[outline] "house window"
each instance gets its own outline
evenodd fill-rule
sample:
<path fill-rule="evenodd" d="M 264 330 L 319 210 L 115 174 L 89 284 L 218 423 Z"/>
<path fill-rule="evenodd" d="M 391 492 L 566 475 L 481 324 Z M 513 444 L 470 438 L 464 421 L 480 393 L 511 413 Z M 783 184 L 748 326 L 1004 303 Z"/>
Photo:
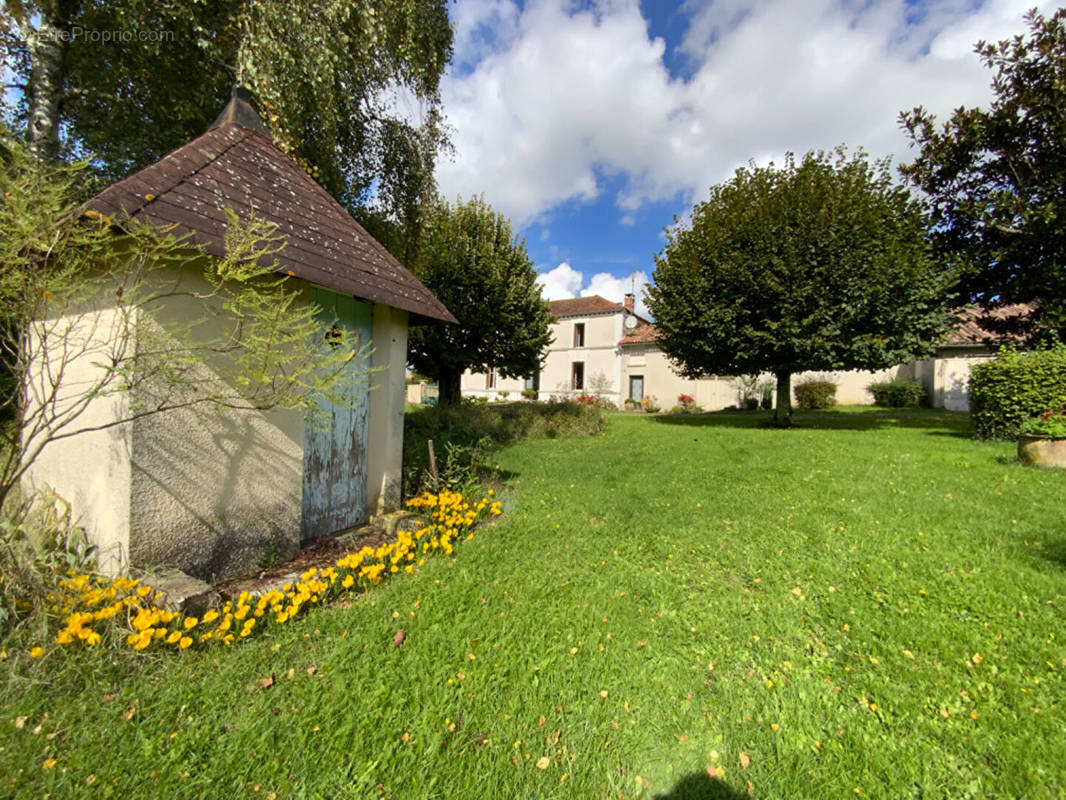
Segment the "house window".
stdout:
<path fill-rule="evenodd" d="M 495 369 L 490 369 L 486 377 L 486 389 L 492 389 L 496 388 L 497 378 L 497 374 Z"/>
<path fill-rule="evenodd" d="M 572 364 L 571 387 L 572 390 L 584 390 L 584 362 L 575 362 Z"/>
<path fill-rule="evenodd" d="M 537 372 L 525 378 L 524 387 L 525 390 L 530 390 L 539 391 L 540 387 L 539 372 Z"/>
<path fill-rule="evenodd" d="M 574 328 L 574 342 L 573 346 L 576 348 L 585 347 L 585 323 L 575 323 Z"/>

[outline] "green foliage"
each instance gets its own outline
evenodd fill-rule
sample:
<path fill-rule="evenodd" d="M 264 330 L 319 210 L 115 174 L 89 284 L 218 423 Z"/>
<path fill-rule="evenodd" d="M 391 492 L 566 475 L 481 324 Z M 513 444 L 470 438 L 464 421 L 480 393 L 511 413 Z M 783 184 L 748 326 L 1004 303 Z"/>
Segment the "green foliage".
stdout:
<path fill-rule="evenodd" d="M 468 487 L 488 476 L 488 455 L 494 447 L 527 438 L 561 438 L 588 436 L 598 433 L 606 426 L 606 417 L 602 408 L 565 401 L 545 403 L 529 402 L 506 404 L 467 403 L 451 407 L 431 406 L 407 413 L 405 417 L 403 487 L 404 497 L 415 496 L 421 492 L 434 490 L 431 480 L 427 441 L 433 440 L 439 478 L 448 488 Z"/>
<path fill-rule="evenodd" d="M 874 396 L 876 406 L 903 408 L 908 407 L 918 407 L 924 400 L 926 395 L 925 390 L 920 382 L 909 378 L 896 378 L 889 381 L 871 383 L 866 389 Z"/>
<path fill-rule="evenodd" d="M 1047 19 L 1034 10 L 1026 16 L 1030 33 L 997 43 L 978 42 L 974 50 L 994 73 L 990 108 L 958 108 L 942 126 L 931 113 L 921 107 L 901 114 L 901 123 L 920 152 L 913 163 L 899 167 L 904 176 L 930 196 L 933 237 L 942 253 L 964 265 L 963 293 L 987 306 L 1023 302 L 1039 304 L 1031 320 L 1046 331 L 1066 330 L 1066 198 L 1060 188 L 1066 184 L 1066 44 L 1066 9 L 1059 9 Z"/>
<path fill-rule="evenodd" d="M 927 224 L 920 204 L 891 178 L 887 160 L 870 163 L 861 151 L 849 158 L 842 147 L 831 153 L 808 153 L 797 163 L 790 153 L 782 165 L 741 167 L 730 181 L 713 187 L 709 199 L 694 206 L 691 220 L 668 229 L 665 251 L 658 255 L 648 302 L 659 332 L 658 342 L 681 374 L 692 379 L 706 374 L 741 375 L 771 370 L 779 380 L 777 422 L 786 425 L 790 414 L 790 376 L 806 370 L 881 369 L 929 352 L 929 342 L 946 328 L 945 290 L 955 279 L 932 258 L 924 236 Z"/>
<path fill-rule="evenodd" d="M 974 366 L 971 372 L 969 391 L 972 418 L 977 435 L 982 438 L 1015 439 L 1022 424 L 1029 418 L 1041 415 L 1050 409 L 1066 408 L 1066 345 L 1057 345 L 1050 349 L 1021 353 L 1010 347 L 1003 347 L 994 359 Z"/>
<path fill-rule="evenodd" d="M 494 368 L 503 377 L 522 377 L 538 372 L 550 340 L 549 323 L 553 320 L 547 302 L 540 297 L 536 271 L 522 241 L 514 237 L 510 223 L 479 197 L 453 206 L 440 200 L 427 211 L 413 271 L 459 321 L 457 325 L 425 325 L 411 328 L 409 343 L 409 362 L 420 372 L 438 381 L 442 406 L 459 403 L 459 378 L 466 369 L 484 372 Z"/>
<path fill-rule="evenodd" d="M 36 621 L 41 622 L 46 614 L 46 591 L 69 570 L 83 571 L 93 560 L 94 553 L 82 530 L 73 524 L 70 505 L 53 492 L 33 496 L 19 504 L 9 502 L 0 516 L 0 636 L 6 635 L 23 623 Z"/>
<path fill-rule="evenodd" d="M 372 202 L 394 219 L 406 221 L 417 215 L 418 203 L 432 191 L 435 153 L 446 143 L 438 85 L 452 51 L 452 35 L 445 0 L 315 0 L 298 3 L 276 0 L 203 2 L 139 0 L 111 4 L 78 0 L 61 3 L 38 1 L 13 4 L 6 41 L 15 80 L 24 87 L 15 116 L 22 123 L 54 105 L 47 135 L 62 136 L 59 152 L 95 153 L 94 165 L 107 182 L 148 164 L 206 130 L 223 107 L 235 82 L 248 86 L 259 102 L 261 115 L 279 145 L 299 160 L 348 209 Z M 140 37 L 134 41 L 96 40 L 86 32 L 122 32 Z M 412 120 L 396 95 L 409 94 L 418 104 L 422 117 Z M 61 35 L 43 37 L 36 34 L 46 26 Z"/>
<path fill-rule="evenodd" d="M 314 412 L 325 398 L 341 406 L 353 401 L 340 387 L 365 379 L 370 343 L 360 343 L 347 331 L 325 342 L 317 307 L 302 300 L 302 288 L 262 265 L 279 246 L 272 229 L 253 218 L 244 224 L 229 210 L 225 256 L 216 259 L 167 233 L 126 220 L 111 220 L 82 211 L 70 196 L 84 166 L 48 168 L 15 147 L 0 172 L 0 265 L 0 313 L 5 335 L 0 339 L 4 363 L 11 377 L 0 401 L 4 416 L 21 419 L 21 425 L 0 426 L 0 504 L 48 443 L 101 427 L 99 420 L 84 412 L 97 400 L 118 394 L 128 399 L 127 410 L 102 426 L 117 426 L 135 418 L 179 408 L 298 409 Z M 82 368 L 77 384 L 68 376 Z M 180 315 L 170 308 L 183 302 Z"/>
<path fill-rule="evenodd" d="M 832 381 L 810 378 L 797 383 L 794 388 L 795 397 L 800 408 L 814 410 L 832 408 L 836 403 L 835 395 L 837 386 Z"/>
<path fill-rule="evenodd" d="M 1052 409 L 1038 416 L 1027 419 L 1019 427 L 1019 434 L 1023 435 L 1052 438 L 1066 438 L 1066 409 Z"/>
<path fill-rule="evenodd" d="M 534 389 L 525 389 L 521 391 L 521 396 L 526 399 L 535 400 L 538 396 L 538 391 Z"/>

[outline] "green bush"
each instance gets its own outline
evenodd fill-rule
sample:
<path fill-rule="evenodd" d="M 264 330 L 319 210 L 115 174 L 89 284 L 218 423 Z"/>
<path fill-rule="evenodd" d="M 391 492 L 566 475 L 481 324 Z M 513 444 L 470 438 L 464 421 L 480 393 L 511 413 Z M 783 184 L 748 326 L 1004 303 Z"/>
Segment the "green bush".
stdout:
<path fill-rule="evenodd" d="M 435 490 L 429 473 L 428 440 L 433 440 L 439 485 L 458 490 L 471 488 L 488 472 L 489 456 L 493 447 L 524 438 L 546 438 L 587 436 L 600 432 L 606 424 L 606 416 L 602 408 L 594 404 L 590 407 L 569 401 L 496 403 L 492 404 L 468 403 L 464 401 L 459 407 L 428 406 L 409 411 L 405 416 L 403 472 L 403 492 L 405 497 L 415 496 L 425 490 Z"/>
<path fill-rule="evenodd" d="M 70 506 L 64 499 L 51 492 L 31 496 L 20 504 L 11 501 L 0 515 L 0 641 L 24 620 L 42 618 L 46 612 L 46 592 L 69 570 L 85 571 L 95 564 L 95 550 L 88 541 L 83 530 L 73 524 Z"/>
<path fill-rule="evenodd" d="M 874 397 L 875 405 L 879 406 L 900 408 L 905 407 L 917 407 L 925 400 L 925 390 L 921 383 L 909 378 L 897 378 L 890 381 L 878 382 L 869 385 L 867 389 Z"/>
<path fill-rule="evenodd" d="M 830 381 L 818 379 L 807 379 L 795 385 L 794 392 L 798 407 L 805 409 L 825 409 L 833 407 L 836 403 L 835 395 L 836 391 L 836 384 Z"/>
<path fill-rule="evenodd" d="M 1050 349 L 1021 354 L 1009 346 L 1002 348 L 995 359 L 974 366 L 971 372 L 969 392 L 972 417 L 977 437 L 983 438 L 1016 439 L 1021 424 L 1030 417 L 1036 417 L 1051 409 L 1066 407 L 1066 345 L 1058 345 Z"/>

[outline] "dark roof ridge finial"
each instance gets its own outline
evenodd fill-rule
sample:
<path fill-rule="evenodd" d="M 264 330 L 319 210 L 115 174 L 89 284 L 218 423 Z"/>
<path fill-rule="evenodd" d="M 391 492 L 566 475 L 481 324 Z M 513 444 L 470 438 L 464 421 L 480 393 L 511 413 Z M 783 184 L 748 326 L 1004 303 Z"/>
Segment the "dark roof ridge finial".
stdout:
<path fill-rule="evenodd" d="M 230 100 L 208 130 L 221 127 L 228 124 L 240 125 L 262 135 L 269 140 L 272 137 L 251 104 L 252 94 L 249 89 L 238 84 L 232 88 Z"/>

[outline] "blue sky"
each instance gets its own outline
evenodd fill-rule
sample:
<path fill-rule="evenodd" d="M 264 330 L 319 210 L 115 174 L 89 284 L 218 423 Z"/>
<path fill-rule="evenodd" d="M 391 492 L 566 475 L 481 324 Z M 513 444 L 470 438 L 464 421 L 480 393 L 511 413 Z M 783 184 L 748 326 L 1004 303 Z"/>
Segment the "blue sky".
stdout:
<path fill-rule="evenodd" d="M 1034 4 L 1047 14 L 1057 5 L 1024 0 L 705 0 L 676 3 L 660 0 L 459 0 L 449 6 L 456 32 L 455 55 L 441 89 L 456 151 L 436 168 L 441 191 L 451 199 L 479 194 L 511 219 L 538 267 L 549 300 L 598 293 L 612 299 L 650 279 L 664 229 L 743 163 L 778 160 L 785 152 L 860 146 L 873 156 L 908 161 L 907 140 L 898 126 L 898 112 L 921 105 L 942 116 L 960 105 L 985 105 L 991 76 L 972 52 L 975 41 L 1001 39 L 1024 32 L 1023 13 Z"/>

